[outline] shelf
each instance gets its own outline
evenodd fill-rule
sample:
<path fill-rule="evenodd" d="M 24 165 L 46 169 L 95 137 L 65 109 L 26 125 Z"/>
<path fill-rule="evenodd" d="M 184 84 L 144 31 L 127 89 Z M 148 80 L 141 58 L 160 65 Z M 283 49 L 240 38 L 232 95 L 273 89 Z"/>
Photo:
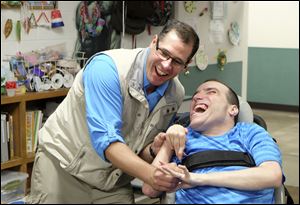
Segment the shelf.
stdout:
<path fill-rule="evenodd" d="M 1 162 L 1 170 L 12 170 L 24 172 L 28 172 L 29 176 L 27 183 L 27 190 L 29 190 L 30 184 L 30 180 L 33 164 L 35 157 L 34 153 L 26 153 L 26 111 L 35 104 L 42 107 L 48 102 L 54 99 L 60 101 L 66 96 L 69 90 L 65 88 L 55 90 L 38 92 L 28 92 L 24 94 L 16 95 L 11 97 L 7 96 L 1 96 L 1 111 L 6 113 L 13 117 L 13 131 L 14 153 L 15 157 L 5 162 Z"/>
<path fill-rule="evenodd" d="M 1 170 L 10 168 L 22 165 L 23 161 L 23 158 L 19 157 L 13 157 L 15 158 L 8 161 L 1 163 Z"/>
<path fill-rule="evenodd" d="M 11 97 L 7 96 L 1 96 L 1 105 L 7 104 L 16 103 L 23 101 L 32 101 L 41 99 L 45 99 L 49 98 L 66 96 L 69 90 L 69 89 L 62 88 L 60 89 L 59 89 L 51 91 L 33 92 L 28 92 L 25 94 L 16 95 Z"/>
<path fill-rule="evenodd" d="M 25 158 L 25 162 L 28 163 L 29 163 L 33 162 L 35 157 L 34 153 L 27 153 L 27 158 Z"/>

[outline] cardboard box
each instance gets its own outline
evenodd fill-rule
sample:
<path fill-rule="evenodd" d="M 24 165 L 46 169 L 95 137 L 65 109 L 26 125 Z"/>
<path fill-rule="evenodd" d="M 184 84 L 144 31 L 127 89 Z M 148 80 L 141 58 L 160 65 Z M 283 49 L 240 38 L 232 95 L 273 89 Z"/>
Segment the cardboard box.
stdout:
<path fill-rule="evenodd" d="M 26 186 L 26 182 L 29 174 L 21 172 L 13 171 L 12 171 L 4 170 L 6 171 L 1 171 L 1 203 L 7 203 L 23 198 L 25 195 Z"/>

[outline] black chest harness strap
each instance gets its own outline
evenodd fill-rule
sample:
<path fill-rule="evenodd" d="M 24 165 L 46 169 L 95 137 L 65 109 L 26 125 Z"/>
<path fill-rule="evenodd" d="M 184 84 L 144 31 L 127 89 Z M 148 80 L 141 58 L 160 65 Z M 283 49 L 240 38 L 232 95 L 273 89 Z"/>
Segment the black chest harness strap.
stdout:
<path fill-rule="evenodd" d="M 256 165 L 252 157 L 249 153 L 245 152 L 216 150 L 209 150 L 211 151 L 206 151 L 194 153 L 195 154 L 190 155 L 183 159 L 182 164 L 186 166 L 189 171 L 191 171 L 197 168 L 202 168 L 216 166 L 238 166 L 255 167 Z M 286 187 L 284 185 L 284 192 L 286 198 L 287 196 L 286 202 L 287 200 L 287 204 L 294 204 L 294 201 Z"/>
<path fill-rule="evenodd" d="M 182 164 L 186 166 L 189 171 L 191 171 L 197 168 L 200 168 L 216 166 L 238 166 L 255 167 L 256 165 L 251 155 L 246 152 L 231 151 L 215 150 L 212 150 L 208 151 L 198 152 L 189 156 L 184 159 Z"/>

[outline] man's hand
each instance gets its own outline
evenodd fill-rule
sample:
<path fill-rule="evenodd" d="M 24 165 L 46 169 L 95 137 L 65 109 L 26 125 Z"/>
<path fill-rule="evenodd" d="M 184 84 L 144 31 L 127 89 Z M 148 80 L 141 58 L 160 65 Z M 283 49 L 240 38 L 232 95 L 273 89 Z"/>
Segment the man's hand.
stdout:
<path fill-rule="evenodd" d="M 154 154 L 157 155 L 157 153 L 158 153 L 166 138 L 166 133 L 160 132 L 154 139 L 153 143 L 150 145 L 152 150 L 153 150 Z"/>
<path fill-rule="evenodd" d="M 171 176 L 173 175 L 165 171 L 160 168 L 156 168 L 153 175 L 153 184 L 150 185 L 156 190 L 159 191 L 164 191 L 171 192 L 176 190 L 176 186 L 177 188 L 180 181 L 176 176 Z M 178 172 L 182 171 L 179 169 L 178 168 L 175 163 L 169 163 L 164 165 L 166 167 L 167 167 L 172 170 L 176 170 Z"/>
<path fill-rule="evenodd" d="M 184 154 L 185 145 L 186 139 L 186 135 L 188 131 L 186 127 L 185 129 L 183 126 L 176 124 L 168 128 L 167 132 L 166 133 L 166 139 L 169 146 L 170 147 L 173 149 L 174 149 L 176 156 L 181 160 Z"/>
<path fill-rule="evenodd" d="M 170 174 L 175 177 L 179 179 L 180 179 L 181 182 L 178 184 L 177 189 L 182 188 L 191 188 L 194 186 L 191 174 L 188 170 L 184 165 L 178 165 L 177 169 L 174 169 L 174 167 L 170 167 L 166 166 L 168 164 L 165 164 L 161 166 L 160 165 L 160 169 L 166 173 L 166 174 Z"/>

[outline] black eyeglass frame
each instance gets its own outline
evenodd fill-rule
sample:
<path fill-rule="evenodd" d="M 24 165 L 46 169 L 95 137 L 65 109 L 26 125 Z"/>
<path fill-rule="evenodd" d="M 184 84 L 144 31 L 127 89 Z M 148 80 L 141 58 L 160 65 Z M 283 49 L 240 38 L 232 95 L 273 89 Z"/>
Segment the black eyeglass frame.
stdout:
<path fill-rule="evenodd" d="M 159 47 L 159 38 L 157 38 L 156 47 L 156 51 L 160 50 L 163 54 L 167 56 L 166 59 L 162 59 L 162 58 L 160 59 L 165 61 L 170 59 L 170 58 L 172 59 L 171 63 L 174 62 L 175 62 L 179 65 L 182 64 L 182 68 L 184 69 L 186 68 L 188 63 L 179 63 L 179 61 L 175 59 L 168 54 L 167 54 L 160 48 Z"/>

